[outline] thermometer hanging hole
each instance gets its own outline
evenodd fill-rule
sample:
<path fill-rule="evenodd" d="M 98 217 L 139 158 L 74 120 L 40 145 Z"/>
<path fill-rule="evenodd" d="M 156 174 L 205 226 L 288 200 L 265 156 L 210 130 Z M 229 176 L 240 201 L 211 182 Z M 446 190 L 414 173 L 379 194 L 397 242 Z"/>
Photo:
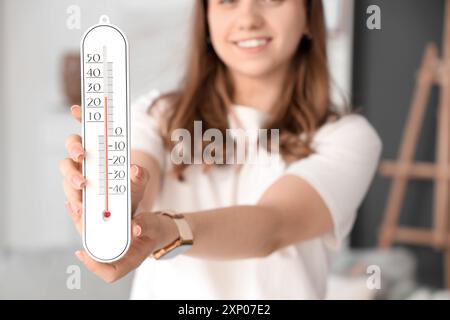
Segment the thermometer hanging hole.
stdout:
<path fill-rule="evenodd" d="M 99 22 L 105 24 L 109 24 L 110 22 L 110 20 L 108 16 L 106 15 L 102 15 L 100 18 Z"/>

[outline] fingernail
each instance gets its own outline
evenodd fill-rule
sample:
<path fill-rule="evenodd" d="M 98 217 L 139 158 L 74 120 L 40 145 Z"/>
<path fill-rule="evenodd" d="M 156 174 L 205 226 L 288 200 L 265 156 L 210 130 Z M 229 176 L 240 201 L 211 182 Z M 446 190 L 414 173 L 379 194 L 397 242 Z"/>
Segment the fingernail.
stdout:
<path fill-rule="evenodd" d="M 142 173 L 139 167 L 135 165 L 132 166 L 133 173 L 137 178 L 141 178 Z"/>
<path fill-rule="evenodd" d="M 76 250 L 75 255 L 80 261 L 83 261 L 83 259 L 81 251 L 77 251 Z"/>
<path fill-rule="evenodd" d="M 70 109 L 71 111 L 72 113 L 76 107 L 79 107 L 77 105 L 73 105 L 73 107 L 72 105 Z"/>
<path fill-rule="evenodd" d="M 71 203 L 72 211 L 73 213 L 78 214 L 80 213 L 81 209 L 81 204 L 79 203 L 73 203 L 72 205 Z"/>
<path fill-rule="evenodd" d="M 142 232 L 142 228 L 138 225 L 135 225 L 133 228 L 133 233 L 135 237 L 139 237 L 140 236 Z"/>
<path fill-rule="evenodd" d="M 78 144 L 74 146 L 72 151 L 71 152 L 71 157 L 73 160 L 78 162 L 81 161 L 84 153 L 83 149 L 81 145 Z"/>
<path fill-rule="evenodd" d="M 74 213 L 72 211 L 72 209 L 70 205 L 69 202 L 65 202 L 65 207 L 68 213 L 70 214 Z"/>
<path fill-rule="evenodd" d="M 74 175 L 72 178 L 72 183 L 73 183 L 75 187 L 79 188 L 83 188 L 84 186 L 84 182 L 83 178 L 82 178 L 78 175 Z"/>

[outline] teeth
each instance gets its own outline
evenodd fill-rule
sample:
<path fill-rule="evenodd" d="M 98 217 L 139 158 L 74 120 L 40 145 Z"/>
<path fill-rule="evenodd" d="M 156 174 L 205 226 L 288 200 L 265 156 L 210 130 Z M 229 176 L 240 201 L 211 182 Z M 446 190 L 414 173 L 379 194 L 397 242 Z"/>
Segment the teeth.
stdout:
<path fill-rule="evenodd" d="M 241 41 L 237 42 L 237 45 L 244 48 L 253 48 L 265 45 L 269 41 L 266 39 L 251 39 L 249 40 Z"/>

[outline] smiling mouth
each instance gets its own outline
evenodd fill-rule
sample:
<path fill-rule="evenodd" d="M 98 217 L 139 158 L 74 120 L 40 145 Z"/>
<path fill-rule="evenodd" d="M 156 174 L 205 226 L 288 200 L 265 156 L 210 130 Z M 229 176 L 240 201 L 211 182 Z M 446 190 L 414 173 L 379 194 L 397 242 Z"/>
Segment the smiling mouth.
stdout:
<path fill-rule="evenodd" d="M 250 39 L 238 41 L 233 41 L 234 44 L 238 47 L 242 49 L 253 50 L 263 49 L 264 48 L 270 43 L 272 39 L 270 38 L 252 38 L 254 39 Z"/>

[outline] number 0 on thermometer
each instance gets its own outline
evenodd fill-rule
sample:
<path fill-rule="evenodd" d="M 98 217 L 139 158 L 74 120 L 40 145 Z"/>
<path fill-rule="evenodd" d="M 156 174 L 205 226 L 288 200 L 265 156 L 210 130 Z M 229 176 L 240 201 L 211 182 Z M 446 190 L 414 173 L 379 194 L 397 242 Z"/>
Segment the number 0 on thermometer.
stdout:
<path fill-rule="evenodd" d="M 83 174 L 86 180 L 86 186 L 83 192 L 83 244 L 88 254 L 94 259 L 101 262 L 112 262 L 121 258 L 129 248 L 130 242 L 131 213 L 130 182 L 129 176 L 130 166 L 129 60 L 128 43 L 124 34 L 116 27 L 110 24 L 107 16 L 102 16 L 98 25 L 93 26 L 85 33 L 81 41 L 81 47 L 82 125 L 83 144 L 86 155 L 83 164 Z"/>

